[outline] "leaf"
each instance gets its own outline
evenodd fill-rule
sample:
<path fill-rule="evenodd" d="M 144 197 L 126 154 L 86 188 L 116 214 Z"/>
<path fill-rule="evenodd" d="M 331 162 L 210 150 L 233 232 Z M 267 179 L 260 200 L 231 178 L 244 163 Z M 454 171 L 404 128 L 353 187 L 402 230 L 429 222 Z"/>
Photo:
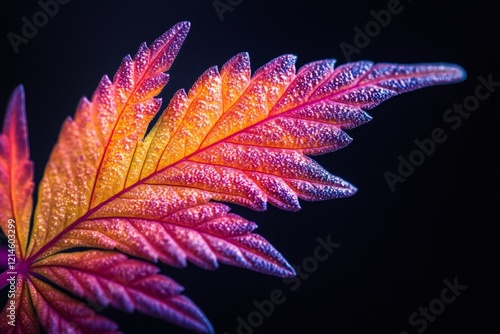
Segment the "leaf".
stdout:
<path fill-rule="evenodd" d="M 22 259 L 24 257 L 28 239 L 32 207 L 32 194 L 34 185 L 33 180 L 33 171 L 34 167 L 32 162 L 29 158 L 29 149 L 23 87 L 19 85 L 12 94 L 7 110 L 0 139 L 0 226 L 2 230 L 9 238 L 15 236 L 15 244 L 18 251 L 17 256 Z M 8 228 L 9 218 L 15 221 L 15 229 Z"/>
<path fill-rule="evenodd" d="M 57 143 L 48 162 L 39 189 L 39 204 L 36 209 L 34 219 L 34 228 L 31 236 L 34 242 L 30 246 L 30 256 L 41 249 L 42 245 L 49 249 L 51 240 L 81 217 L 118 192 L 124 181 L 122 176 L 127 170 L 127 163 L 135 149 L 136 142 L 141 139 L 140 134 L 146 131 L 148 124 L 160 107 L 161 101 L 155 97 L 168 81 L 168 75 L 162 73 L 169 69 L 189 29 L 189 24 L 185 22 L 176 25 L 155 41 L 149 49 L 143 42 L 133 60 L 129 55 L 125 57 L 112 83 L 108 77 L 104 76 L 90 102 L 85 97 L 81 100 L 74 119 L 67 119 L 63 126 Z"/>
<path fill-rule="evenodd" d="M 26 279 L 23 275 L 18 275 L 16 279 L 15 287 L 15 295 L 13 299 L 9 295 L 9 300 L 0 314 L 0 319 L 3 319 L 0 323 L 0 333 L 12 334 L 33 333 L 38 333 L 40 329 L 39 323 L 34 311 L 30 295 L 29 294 Z"/>
<path fill-rule="evenodd" d="M 131 255 L 143 257 L 153 261 L 158 259 L 167 264 L 177 267 L 185 267 L 187 259 L 205 269 L 216 269 L 219 262 L 255 270 L 263 273 L 286 277 L 292 275 L 293 269 L 274 248 L 261 236 L 251 233 L 258 225 L 234 214 L 228 213 L 229 207 L 219 203 L 207 203 L 187 207 L 162 218 L 139 218 L 135 219 L 123 217 L 98 218 L 85 221 L 78 227 L 71 231 L 56 246 L 69 244 L 112 249 L 116 248 Z M 165 194 L 164 201 L 173 201 L 178 200 Z"/>
<path fill-rule="evenodd" d="M 161 101 L 153 97 L 162 89 L 168 78 L 164 73 L 171 65 L 189 29 L 189 24 L 185 22 L 175 26 L 154 42 L 149 49 L 144 43 L 133 60 L 127 55 L 114 79 L 114 84 L 105 76 L 91 102 L 83 98 L 74 121 L 69 118 L 63 126 L 59 140 L 52 153 L 39 189 L 39 202 L 35 212 L 35 219 L 28 252 L 31 256 L 24 260 L 18 256 L 19 263 L 12 271 L 17 273 L 17 287 L 14 302 L 17 327 L 10 327 L 6 331 L 34 333 L 39 332 L 37 321 L 50 333 L 72 332 L 77 333 L 115 333 L 118 325 L 99 315 L 80 301 L 58 290 L 66 287 L 63 283 L 74 279 L 73 271 L 80 269 L 74 261 L 84 261 L 75 253 L 64 253 L 39 261 L 43 257 L 33 252 L 41 247 L 51 248 L 54 239 L 62 236 L 65 228 L 75 223 L 82 214 L 92 209 L 90 200 L 93 196 L 102 197 L 108 186 L 107 181 L 115 172 L 113 163 L 126 153 L 126 142 L 139 140 L 136 133 L 126 133 L 117 127 L 142 128 L 144 132 L 148 123 L 159 107 Z M 128 311 L 135 310 L 170 321 L 198 332 L 211 332 L 212 328 L 201 311 L 188 299 L 180 295 L 182 288 L 170 279 L 156 274 L 157 268 L 144 263 L 124 260 L 123 255 L 119 256 L 124 276 L 137 272 L 136 281 L 131 277 L 127 280 L 117 275 L 111 279 L 123 279 L 121 291 L 133 291 L 135 296 L 126 307 L 113 301 L 108 304 Z M 2 138 L 2 156 L 6 157 L 6 173 L 13 170 L 13 179 L 25 177 L 27 173 L 17 177 L 14 169 L 27 159 L 26 131 L 22 90 L 21 87 L 11 100 Z M 75 295 L 95 300 L 102 300 L 102 295 L 96 295 L 90 287 L 83 293 L 74 290 L 73 284 L 67 291 Z M 7 192 L 1 208 L 10 217 L 23 218 L 8 211 L 12 195 Z M 63 273 L 58 272 L 62 264 L 76 268 Z M 87 279 L 99 279 L 99 272 L 89 272 Z M 15 160 L 7 149 L 20 151 Z M 5 272 L 0 279 L 3 287 L 9 272 Z M 17 200 L 25 200 L 26 196 L 13 194 Z M 26 241 L 29 233 L 26 228 L 23 236 Z M 9 312 L 5 307 L 3 317 Z M 15 116 L 18 123 L 12 123 Z M 141 120 L 141 115 L 148 118 Z"/>
<path fill-rule="evenodd" d="M 50 333 L 93 333 L 97 332 L 102 333 L 116 333 L 117 325 L 113 322 L 102 316 L 96 314 L 94 310 L 64 293 L 58 291 L 48 284 L 36 278 L 31 277 L 27 284 L 33 305 L 36 311 L 37 317 L 43 327 Z"/>
<path fill-rule="evenodd" d="M 112 252 L 94 251 L 67 253 L 58 254 L 43 260 L 33 265 L 33 271 L 45 277 L 51 277 L 53 283 L 70 291 L 77 295 L 104 307 L 111 306 L 129 313 L 136 310 L 142 313 L 160 318 L 195 331 L 205 332 L 211 325 L 188 297 L 180 296 L 183 288 L 167 277 L 162 275 L 157 275 L 159 270 L 157 267 L 141 261 L 127 259 L 125 255 Z"/>
<path fill-rule="evenodd" d="M 189 261 L 205 269 L 214 269 L 223 263 L 282 277 L 294 276 L 294 270 L 283 257 L 267 240 L 253 232 L 257 225 L 235 214 L 223 202 L 230 202 L 264 211 L 268 203 L 285 210 L 300 210 L 299 199 L 312 201 L 346 197 L 356 193 L 355 187 L 324 169 L 309 156 L 333 151 L 349 145 L 351 138 L 343 131 L 368 122 L 371 118 L 365 111 L 398 94 L 427 86 L 457 82 L 466 76 L 459 66 L 444 63 L 400 65 L 362 61 L 334 67 L 335 60 L 315 61 L 295 71 L 295 56 L 285 55 L 274 59 L 251 75 L 250 60 L 246 53 L 237 54 L 220 69 L 212 67 L 203 74 L 189 91 L 179 90 L 148 133 L 148 126 L 160 108 L 161 100 L 156 97 L 168 80 L 166 75 L 189 29 L 189 23 L 183 22 L 174 26 L 149 47 L 142 43 L 134 58 L 126 56 L 112 80 L 104 76 L 90 101 L 83 97 L 73 118 L 65 121 L 42 178 L 26 256 L 17 256 L 17 286 L 14 301 L 19 327 L 1 329 L 13 332 L 39 332 L 38 322 L 48 332 L 117 332 L 117 325 L 86 306 L 84 300 L 129 312 L 138 311 L 199 332 L 212 332 L 213 328 L 204 315 L 189 298 L 181 295 L 183 288 L 144 260 L 182 267 Z M 23 98 L 18 91 L 12 98 L 2 136 L 2 178 L 15 181 L 2 189 L 0 209 L 24 223 L 18 245 L 25 250 L 29 224 L 32 166 L 28 157 Z M 0 283 L 9 276 L 6 272 L 0 276 Z M 14 166 L 25 166 L 21 174 Z M 5 307 L 2 317 L 9 315 Z M 21 152 L 13 158 L 11 152 Z"/>

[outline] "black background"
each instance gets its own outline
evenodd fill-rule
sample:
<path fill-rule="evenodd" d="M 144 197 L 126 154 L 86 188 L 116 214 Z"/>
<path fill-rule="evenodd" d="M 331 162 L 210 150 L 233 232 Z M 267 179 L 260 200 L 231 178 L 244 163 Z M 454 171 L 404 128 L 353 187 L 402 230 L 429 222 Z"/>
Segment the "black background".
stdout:
<path fill-rule="evenodd" d="M 467 289 L 432 322 L 428 323 L 425 333 L 497 333 L 499 305 L 498 282 L 498 179 L 498 107 L 499 88 L 454 131 L 443 119 L 444 111 L 474 94 L 479 75 L 500 82 L 498 43 L 499 37 L 498 17 L 491 1 L 443 2 L 401 0 L 402 9 L 353 59 L 405 63 L 442 61 L 460 64 L 468 73 L 467 81 L 458 84 L 428 88 L 393 98 L 369 112 L 374 118 L 372 122 L 347 132 L 355 141 L 343 150 L 316 158 L 326 169 L 358 186 L 359 192 L 351 198 L 315 203 L 302 202 L 303 209 L 296 214 L 271 208 L 261 214 L 235 206 L 234 211 L 259 224 L 258 232 L 269 240 L 293 264 L 299 264 L 314 253 L 318 237 L 327 238 L 342 245 L 293 291 L 281 279 L 223 265 L 216 272 L 204 271 L 191 264 L 185 269 L 161 268 L 163 272 L 186 287 L 185 293 L 196 302 L 212 322 L 217 333 L 237 333 L 237 317 L 245 318 L 256 309 L 252 302 L 266 300 L 274 289 L 282 289 L 287 299 L 252 332 L 257 333 L 397 333 L 404 330 L 414 333 L 423 327 L 409 325 L 408 317 L 440 296 L 445 279 L 467 285 Z M 337 58 L 339 65 L 347 61 L 339 46 L 342 41 L 353 45 L 355 25 L 363 29 L 373 18 L 369 12 L 387 8 L 387 1 L 363 1 L 340 3 L 324 1 L 242 1 L 220 19 L 211 0 L 170 1 L 93 1 L 71 0 L 16 54 L 6 37 L 9 32 L 20 34 L 23 16 L 30 17 L 41 9 L 34 0 L 2 3 L 0 46 L 0 104 L 5 106 L 12 89 L 21 82 L 25 87 L 31 151 L 36 167 L 36 183 L 40 180 L 44 166 L 64 118 L 73 114 L 78 101 L 82 95 L 90 97 L 103 74 L 113 75 L 125 54 L 134 54 L 141 41 L 149 43 L 178 21 L 190 20 L 192 24 L 191 31 L 171 71 L 171 80 L 162 94 L 164 106 L 177 89 L 190 87 L 203 71 L 213 65 L 221 65 L 238 52 L 249 51 L 254 70 L 280 54 L 291 53 L 298 55 L 297 67 L 316 59 Z M 406 158 L 416 147 L 413 140 L 429 138 L 434 128 L 442 128 L 448 137 L 404 183 L 397 184 L 395 192 L 391 192 L 384 177 L 386 171 L 397 172 L 399 154 Z M 140 314 L 126 315 L 118 311 L 104 310 L 127 333 L 187 333 L 183 329 Z"/>

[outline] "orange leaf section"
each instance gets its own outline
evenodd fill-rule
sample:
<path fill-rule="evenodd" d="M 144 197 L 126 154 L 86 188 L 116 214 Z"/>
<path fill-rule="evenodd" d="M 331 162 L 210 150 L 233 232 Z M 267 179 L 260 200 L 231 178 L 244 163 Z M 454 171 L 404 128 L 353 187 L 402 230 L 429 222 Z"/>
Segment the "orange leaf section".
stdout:
<path fill-rule="evenodd" d="M 211 68 L 200 77 L 188 94 L 181 90 L 175 95 L 170 104 L 134 155 L 126 185 L 139 183 L 150 186 L 165 185 L 198 189 L 216 200 L 233 202 L 258 210 L 265 210 L 267 201 L 285 210 L 299 210 L 299 199 L 316 200 L 349 196 L 355 192 L 355 188 L 341 179 L 330 174 L 315 162 L 303 154 L 327 149 L 331 150 L 346 146 L 351 139 L 336 126 L 305 120 L 269 118 L 270 112 L 286 94 L 296 78 L 294 65 L 295 56 L 286 55 L 269 62 L 250 77 L 250 63 L 247 53 L 241 53 L 226 63 L 219 74 L 216 68 Z"/>
<path fill-rule="evenodd" d="M 126 56 L 112 81 L 105 75 L 101 81 L 91 100 L 82 99 L 77 109 L 74 120 L 70 118 L 64 123 L 57 143 L 51 155 L 39 188 L 39 203 L 36 209 L 30 247 L 30 255 L 47 244 L 67 227 L 95 207 L 119 192 L 123 189 L 129 168 L 130 160 L 135 151 L 137 142 L 143 137 L 149 123 L 160 107 L 161 100 L 155 97 L 167 82 L 169 76 L 163 73 L 170 68 L 189 29 L 189 22 L 184 22 L 176 25 L 149 46 L 142 44 L 134 58 Z"/>
<path fill-rule="evenodd" d="M 0 139 L 0 226 L 3 232 L 10 238 L 15 237 L 16 253 L 18 260 L 24 258 L 29 233 L 30 221 L 32 212 L 33 174 L 34 164 L 29 158 L 29 152 L 28 133 L 25 109 L 24 94 L 23 86 L 18 86 L 11 95 L 6 114 Z M 11 219 L 15 222 L 10 221 L 14 228 L 8 229 L 9 219 Z"/>

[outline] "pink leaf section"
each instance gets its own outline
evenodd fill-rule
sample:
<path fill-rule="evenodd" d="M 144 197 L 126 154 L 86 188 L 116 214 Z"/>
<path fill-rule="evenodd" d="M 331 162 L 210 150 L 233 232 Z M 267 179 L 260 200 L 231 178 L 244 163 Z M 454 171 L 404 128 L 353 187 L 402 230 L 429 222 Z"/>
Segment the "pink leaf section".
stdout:
<path fill-rule="evenodd" d="M 95 333 L 112 334 L 119 333 L 117 329 L 119 327 L 114 322 L 104 317 L 99 315 L 91 308 L 62 292 L 55 289 L 50 285 L 36 278 L 31 278 L 28 283 L 30 292 L 30 296 L 36 312 L 38 320 L 47 331 L 49 333 Z"/>
<path fill-rule="evenodd" d="M 212 326 L 205 316 L 189 298 L 181 295 L 183 287 L 164 275 L 158 275 L 159 269 L 155 266 L 139 260 L 128 259 L 125 255 L 114 252 L 98 251 L 84 251 L 86 252 L 64 253 L 55 255 L 36 263 L 33 267 L 34 272 L 48 278 L 54 283 L 70 291 L 76 295 L 106 307 L 110 306 L 129 313 L 136 311 L 165 320 L 193 331 L 201 333 L 209 333 L 213 332 Z M 60 331 L 51 331 L 55 334 Z"/>
<path fill-rule="evenodd" d="M 28 290 L 28 286 L 27 281 L 24 275 L 17 275 L 16 282 L 15 296 L 12 300 L 8 295 L 9 299 L 6 305 L 0 314 L 0 333 L 5 334 L 27 334 L 38 333 L 40 330 L 40 326 L 32 304 L 30 293 Z M 4 289 L 3 292 L 7 293 Z"/>
<path fill-rule="evenodd" d="M 18 258 L 22 259 L 25 255 L 26 250 L 32 211 L 32 196 L 34 185 L 33 179 L 34 167 L 33 163 L 29 158 L 29 152 L 28 133 L 25 108 L 24 93 L 24 88 L 20 85 L 15 89 L 10 98 L 6 113 L 2 131 L 0 135 L 0 227 L 4 234 L 8 235 L 14 231 L 16 249 L 16 254 Z M 9 222 L 13 222 L 14 228 L 8 229 Z"/>
<path fill-rule="evenodd" d="M 210 202 L 185 207 L 163 217 L 157 217 L 150 211 L 142 217 L 129 218 L 126 210 L 119 215 L 98 218 L 86 221 L 70 232 L 60 241 L 63 249 L 68 242 L 75 246 L 81 245 L 112 249 L 116 248 L 129 254 L 154 261 L 158 259 L 167 264 L 178 267 L 185 267 L 188 260 L 205 269 L 215 270 L 220 262 L 286 278 L 295 274 L 293 269 L 283 257 L 269 242 L 259 235 L 252 232 L 258 225 L 237 215 L 229 213 L 229 207 L 220 203 Z M 174 189 L 166 196 L 167 201 L 173 198 Z M 149 198 L 150 202 L 156 201 Z"/>

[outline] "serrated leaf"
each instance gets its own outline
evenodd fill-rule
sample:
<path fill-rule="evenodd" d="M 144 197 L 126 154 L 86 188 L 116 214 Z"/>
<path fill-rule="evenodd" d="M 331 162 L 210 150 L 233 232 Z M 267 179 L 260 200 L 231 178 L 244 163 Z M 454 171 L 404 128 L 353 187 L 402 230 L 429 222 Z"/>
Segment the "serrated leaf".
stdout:
<path fill-rule="evenodd" d="M 32 210 L 33 176 L 33 163 L 29 158 L 29 149 L 23 87 L 19 85 L 12 94 L 7 110 L 0 139 L 0 226 L 5 235 L 10 237 L 14 237 L 16 248 L 20 251 L 16 254 L 20 259 L 24 258 L 27 245 Z M 9 222 L 16 227 L 8 228 Z"/>
<path fill-rule="evenodd" d="M 154 261 L 158 259 L 167 264 L 177 267 L 185 267 L 188 260 L 205 269 L 212 270 L 218 268 L 218 262 L 242 267 L 268 274 L 285 277 L 294 275 L 294 270 L 283 258 L 278 251 L 259 235 L 251 233 L 258 225 L 237 215 L 229 213 L 229 207 L 222 204 L 210 202 L 178 210 L 162 218 L 126 218 L 127 214 L 122 217 L 102 218 L 91 219 L 84 222 L 61 239 L 61 249 L 70 244 L 76 246 L 81 245 L 112 249 L 116 248 L 126 253 Z M 165 200 L 172 201 L 172 197 L 167 196 Z"/>
<path fill-rule="evenodd" d="M 356 193 L 355 187 L 324 169 L 309 156 L 333 151 L 347 146 L 352 139 L 343 131 L 368 122 L 371 118 L 365 111 L 398 94 L 428 86 L 461 81 L 466 73 L 458 66 L 444 63 L 400 65 L 362 61 L 334 67 L 335 61 L 330 59 L 310 63 L 295 71 L 295 56 L 285 55 L 272 60 L 251 75 L 250 60 L 246 53 L 235 55 L 220 70 L 213 66 L 202 75 L 188 92 L 178 91 L 147 134 L 148 126 L 160 108 L 161 100 L 156 97 L 168 80 L 166 75 L 189 29 L 189 23 L 183 22 L 176 25 L 148 47 L 143 43 L 134 57 L 126 56 L 112 80 L 105 75 L 91 99 L 82 98 L 73 119 L 68 118 L 64 124 L 41 181 L 31 234 L 27 245 L 31 209 L 32 165 L 29 161 L 22 89 L 15 91 L 9 106 L 0 143 L 0 178 L 7 183 L 0 190 L 0 211 L 4 213 L 1 230 L 7 232 L 6 220 L 12 217 L 21 223 L 15 243 L 20 250 L 15 267 L 17 283 L 14 301 L 19 327 L 11 328 L 2 323 L 0 328 L 10 333 L 40 332 L 39 323 L 49 333 L 72 332 L 78 333 L 117 332 L 117 324 L 97 314 L 77 298 L 129 312 L 138 311 L 199 332 L 212 332 L 213 328 L 204 315 L 191 300 L 181 294 L 183 288 L 144 260 L 182 267 L 189 261 L 205 269 L 214 269 L 223 263 L 282 277 L 295 275 L 293 269 L 279 252 L 266 240 L 253 232 L 258 225 L 230 212 L 221 201 L 243 205 L 255 210 L 265 210 L 268 203 L 285 210 L 300 210 L 299 199 L 312 201 L 346 197 Z M 0 277 L 1 288 L 9 274 L 5 271 Z M 1 317 L 9 315 L 5 307 Z M 144 259 L 131 259 L 124 254 Z"/>
<path fill-rule="evenodd" d="M 71 291 L 75 294 L 103 307 L 111 306 L 129 313 L 136 310 L 142 313 L 157 317 L 197 332 L 204 332 L 211 331 L 211 326 L 204 314 L 200 312 L 189 298 L 179 295 L 184 289 L 172 280 L 165 276 L 157 274 L 159 270 L 156 266 L 137 260 L 127 259 L 124 255 L 113 252 L 95 251 L 85 251 L 87 252 L 64 253 L 58 254 L 43 260 L 33 265 L 33 272 L 40 274 L 59 286 Z"/>
<path fill-rule="evenodd" d="M 40 326 L 34 310 L 25 277 L 21 275 L 16 276 L 15 289 L 15 294 L 13 298 L 10 295 L 10 289 L 8 294 L 9 300 L 0 314 L 0 319 L 3 319 L 0 323 L 0 333 L 11 334 L 23 334 L 38 333 L 40 330 Z M 13 275 L 9 275 L 8 279 L 12 279 Z"/>
<path fill-rule="evenodd" d="M 116 324 L 110 320 L 97 314 L 92 308 L 57 290 L 48 284 L 32 276 L 27 283 L 29 287 L 30 296 L 38 319 L 42 326 L 50 333 L 118 333 Z"/>

